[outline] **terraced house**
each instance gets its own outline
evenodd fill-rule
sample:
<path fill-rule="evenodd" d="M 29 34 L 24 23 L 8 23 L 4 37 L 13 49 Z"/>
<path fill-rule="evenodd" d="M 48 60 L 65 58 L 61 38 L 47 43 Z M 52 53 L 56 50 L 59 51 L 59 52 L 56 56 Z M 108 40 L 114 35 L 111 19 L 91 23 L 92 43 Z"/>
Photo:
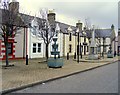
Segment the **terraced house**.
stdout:
<path fill-rule="evenodd" d="M 13 1 L 15 2 L 11 2 L 9 7 L 14 7 L 14 9 L 17 9 L 19 17 L 21 18 L 21 20 L 26 27 L 20 27 L 17 31 L 16 29 L 17 33 L 16 36 L 11 37 L 9 40 L 8 53 L 9 51 L 9 59 L 21 59 L 26 57 L 27 54 L 28 56 L 28 58 L 41 58 L 45 57 L 45 53 L 46 49 L 45 48 L 45 44 L 43 39 L 39 33 L 40 29 L 39 25 L 44 19 L 39 18 L 34 16 L 27 15 L 25 14 L 19 13 L 19 2 Z M 75 26 L 73 26 L 63 23 L 56 21 L 55 20 L 55 18 L 56 14 L 52 12 L 49 12 L 48 21 L 50 22 L 54 22 L 59 25 L 60 29 L 60 30 L 57 36 L 58 38 L 58 42 L 57 40 L 58 46 L 58 51 L 60 51 L 60 56 L 67 56 L 68 53 L 71 56 L 77 55 L 78 53 L 78 49 L 79 49 L 79 54 L 82 53 L 82 55 L 88 55 L 89 53 L 89 47 L 91 40 L 91 32 L 93 31 L 87 30 L 85 29 L 80 21 L 77 22 Z M 110 45 L 111 45 L 114 53 L 116 50 L 114 41 L 115 35 L 114 26 L 112 25 L 110 29 L 96 29 L 95 32 L 95 36 L 97 44 L 98 49 L 98 53 L 100 53 L 101 55 L 102 52 L 107 53 L 108 50 Z M 5 60 L 6 59 L 5 54 L 5 50 L 3 40 L 0 36 L 0 58 L 1 60 Z M 52 46 L 53 42 L 52 40 L 48 47 L 49 53 L 49 57 L 53 57 L 50 52 L 52 51 Z M 81 46 L 78 48 L 78 44 Z M 80 41 L 78 42 L 78 37 Z M 78 32 L 79 32 L 79 36 L 78 33 Z M 2 21 L 4 21 L 3 19 Z M 2 31 L 1 29 L 0 31 Z M 78 30 L 80 31 L 76 31 Z M 15 5 L 16 4 L 18 5 Z"/>
<path fill-rule="evenodd" d="M 115 32 L 114 25 L 111 25 L 111 28 L 103 29 L 95 29 L 95 35 L 97 46 L 97 50 L 101 57 L 103 53 L 104 54 L 108 54 L 107 53 L 110 47 L 112 47 L 112 53 L 115 54 L 113 53 L 117 52 L 117 48 L 116 47 L 117 43 L 115 41 L 116 36 Z M 92 37 L 91 32 L 93 31 L 86 31 L 87 37 L 89 40 L 89 44 L 91 41 L 91 35 Z"/>

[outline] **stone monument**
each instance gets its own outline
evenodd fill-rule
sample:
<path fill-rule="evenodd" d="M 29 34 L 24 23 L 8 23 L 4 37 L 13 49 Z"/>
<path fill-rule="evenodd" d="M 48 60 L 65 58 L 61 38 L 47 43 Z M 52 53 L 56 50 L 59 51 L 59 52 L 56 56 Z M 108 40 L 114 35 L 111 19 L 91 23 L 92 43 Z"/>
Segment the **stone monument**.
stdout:
<path fill-rule="evenodd" d="M 88 57 L 89 60 L 97 60 L 98 59 L 97 48 L 95 38 L 95 30 L 93 26 L 92 33 L 92 37 L 90 45 L 90 49 Z"/>
<path fill-rule="evenodd" d="M 113 58 L 113 54 L 111 44 L 107 53 L 107 58 Z"/>

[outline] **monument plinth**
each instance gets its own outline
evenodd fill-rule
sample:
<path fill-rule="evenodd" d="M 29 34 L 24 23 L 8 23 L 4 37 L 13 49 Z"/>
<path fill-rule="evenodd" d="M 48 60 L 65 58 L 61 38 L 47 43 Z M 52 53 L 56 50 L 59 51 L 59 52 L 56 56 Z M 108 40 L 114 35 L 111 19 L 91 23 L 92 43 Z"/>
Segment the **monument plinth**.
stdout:
<path fill-rule="evenodd" d="M 92 37 L 90 45 L 90 49 L 88 57 L 89 60 L 97 60 L 98 59 L 97 48 L 95 38 L 95 34 L 94 33 L 95 31 L 93 27 L 92 36 Z"/>
<path fill-rule="evenodd" d="M 110 46 L 107 54 L 107 58 L 113 58 L 112 48 L 110 44 Z"/>
<path fill-rule="evenodd" d="M 60 58 L 60 52 L 58 50 L 58 44 L 56 44 L 57 38 L 58 37 L 54 37 L 53 39 L 54 43 L 52 46 L 52 50 L 54 51 L 51 51 L 51 55 L 54 55 L 54 58 L 48 58 L 48 66 L 49 68 L 53 68 L 60 67 L 60 69 L 63 65 L 63 58 Z M 58 58 L 57 56 L 58 54 Z"/>

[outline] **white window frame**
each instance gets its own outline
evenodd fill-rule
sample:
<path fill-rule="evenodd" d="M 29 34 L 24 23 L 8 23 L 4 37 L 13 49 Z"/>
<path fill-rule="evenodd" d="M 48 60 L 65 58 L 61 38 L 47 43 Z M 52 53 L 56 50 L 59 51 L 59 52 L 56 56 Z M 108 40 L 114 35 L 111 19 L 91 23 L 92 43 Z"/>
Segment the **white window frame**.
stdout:
<path fill-rule="evenodd" d="M 41 45 L 43 44 L 39 43 L 38 42 L 37 44 L 37 52 L 40 53 L 41 53 Z M 40 44 L 40 48 L 39 45 L 39 44 Z M 40 52 L 39 50 L 40 49 Z"/>
<path fill-rule="evenodd" d="M 33 43 L 32 46 L 33 44 L 32 51 L 32 53 L 37 53 L 37 49 L 36 46 L 34 46 L 34 44 L 36 45 L 36 43 Z M 36 49 L 36 52 L 34 52 L 34 48 Z"/>

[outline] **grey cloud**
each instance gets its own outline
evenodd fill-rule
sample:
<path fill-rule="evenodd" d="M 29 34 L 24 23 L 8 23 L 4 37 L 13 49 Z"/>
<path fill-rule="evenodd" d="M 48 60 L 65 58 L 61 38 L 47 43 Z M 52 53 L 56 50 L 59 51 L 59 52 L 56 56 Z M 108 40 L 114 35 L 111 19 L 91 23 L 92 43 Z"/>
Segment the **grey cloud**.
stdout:
<path fill-rule="evenodd" d="M 52 8 L 56 10 L 58 14 L 63 14 L 72 18 L 74 17 L 75 18 L 81 19 L 80 18 L 83 20 L 88 17 L 91 18 L 92 22 L 91 20 L 92 23 L 96 22 L 97 24 L 97 21 L 99 26 L 104 27 L 110 27 L 112 23 L 113 24 L 116 26 L 117 26 L 117 2 L 48 2 L 47 4 L 46 2 L 46 6 L 49 8 Z M 100 25 L 99 24 L 100 22 Z"/>
<path fill-rule="evenodd" d="M 42 8 L 55 9 L 55 11 L 57 14 L 58 15 L 62 14 L 63 15 L 68 17 L 82 20 L 83 23 L 87 17 L 91 18 L 90 19 L 92 24 L 100 25 L 98 26 L 101 28 L 108 28 L 112 25 L 110 24 L 114 24 L 117 29 L 118 23 L 117 24 L 118 20 L 118 9 L 117 4 L 118 6 L 117 2 L 111 2 L 107 1 L 109 2 L 45 2 L 43 3 L 39 2 L 35 2 L 32 4 L 35 9 L 39 11 L 40 8 Z M 120 21 L 120 16 L 119 18 L 119 23 Z M 73 25 L 75 25 L 74 22 Z M 119 25 L 120 27 L 120 22 Z M 119 13 L 120 15 L 120 12 Z"/>

